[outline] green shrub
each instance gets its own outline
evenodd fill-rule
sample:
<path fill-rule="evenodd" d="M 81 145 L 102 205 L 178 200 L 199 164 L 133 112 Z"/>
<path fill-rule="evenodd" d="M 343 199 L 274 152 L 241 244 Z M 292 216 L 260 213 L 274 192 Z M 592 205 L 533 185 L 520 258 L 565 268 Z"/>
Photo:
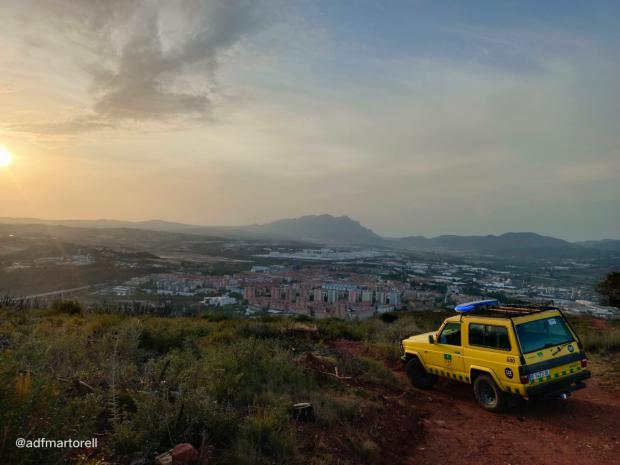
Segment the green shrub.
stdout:
<path fill-rule="evenodd" d="M 57 313 L 62 313 L 67 314 L 72 316 L 79 315 L 83 315 L 84 311 L 82 306 L 80 303 L 73 301 L 57 300 L 52 303 L 52 310 Z"/>
<path fill-rule="evenodd" d="M 205 321 L 189 318 L 169 319 L 169 320 L 159 318 L 145 320 L 140 336 L 140 347 L 148 351 L 152 351 L 161 355 L 165 354 L 173 350 L 185 348 L 188 345 L 195 344 L 199 338 L 205 337 L 212 333 L 211 324 Z"/>
<path fill-rule="evenodd" d="M 403 353 L 400 342 L 386 343 L 382 343 L 366 344 L 366 348 L 368 352 L 372 354 L 377 356 L 382 360 L 389 366 L 394 367 L 401 363 L 401 357 Z"/>
<path fill-rule="evenodd" d="M 364 340 L 368 335 L 372 327 L 373 321 L 348 322 L 340 319 L 331 318 L 330 319 L 320 320 L 317 323 L 321 335 L 324 339 L 329 340 L 345 339 L 357 341 Z"/>
<path fill-rule="evenodd" d="M 202 363 L 203 382 L 215 399 L 230 402 L 234 405 L 242 405 L 265 404 L 270 402 L 276 393 L 293 395 L 295 393 L 307 391 L 310 387 L 310 380 L 293 360 L 291 354 L 274 341 L 251 338 L 238 340 L 230 345 L 212 347 L 207 349 L 203 352 Z"/>
<path fill-rule="evenodd" d="M 397 381 L 391 370 L 382 363 L 370 358 L 364 357 L 357 359 L 362 363 L 364 367 L 360 377 L 362 381 L 369 383 L 381 385 L 389 385 L 393 386 L 397 385 Z"/>
<path fill-rule="evenodd" d="M 186 442 L 200 444 L 203 433 L 207 434 L 210 443 L 217 446 L 230 446 L 237 433 L 238 419 L 233 410 L 225 404 L 214 401 L 204 389 L 197 388 L 191 391 L 184 391 L 174 402 L 170 401 L 169 390 L 163 389 L 157 392 L 136 393 L 133 399 L 135 403 L 135 412 L 124 411 L 122 420 L 115 427 L 110 439 L 112 449 L 115 455 L 131 454 L 138 452 L 144 456 L 149 456 L 157 452 L 165 451 L 179 443 Z"/>
<path fill-rule="evenodd" d="M 409 316 L 401 317 L 395 322 L 391 324 L 378 324 L 368 336 L 366 340 L 372 342 L 377 343 L 398 344 L 405 338 L 421 332 L 418 324 L 415 319 Z"/>
<path fill-rule="evenodd" d="M 203 319 L 212 322 L 217 322 L 233 320 L 236 318 L 233 313 L 219 310 L 215 311 L 208 311 L 202 314 L 201 317 Z"/>
<path fill-rule="evenodd" d="M 361 460 L 365 462 L 369 462 L 374 461 L 377 457 L 380 451 L 379 446 L 373 441 L 369 439 L 365 439 L 359 444 L 353 448 L 356 456 Z"/>
<path fill-rule="evenodd" d="M 142 332 L 140 336 L 140 347 L 146 350 L 162 355 L 167 353 L 174 349 L 180 349 L 183 347 L 185 336 L 182 331 L 170 329 L 171 328 L 157 328 L 147 327 Z"/>
<path fill-rule="evenodd" d="M 242 337 L 247 338 L 253 337 L 259 339 L 266 339 L 270 338 L 273 339 L 281 337 L 281 332 L 278 327 L 272 324 L 258 323 L 251 324 L 245 324 L 240 330 L 238 334 Z"/>
<path fill-rule="evenodd" d="M 380 318 L 383 322 L 388 323 L 392 323 L 398 319 L 398 315 L 394 313 L 384 313 L 380 315 Z"/>
<path fill-rule="evenodd" d="M 362 399 L 350 395 L 322 392 L 312 392 L 309 397 L 309 401 L 313 406 L 317 422 L 323 426 L 332 426 L 342 424 L 351 425 L 361 418 L 363 411 Z"/>
<path fill-rule="evenodd" d="M 417 325 L 419 329 L 419 332 L 425 332 L 434 331 L 438 329 L 445 318 L 449 317 L 454 315 L 454 312 L 438 311 L 424 311 L 420 312 L 410 312 Z"/>
<path fill-rule="evenodd" d="M 235 447 L 235 461 L 240 465 L 260 465 L 289 464 L 293 461 L 294 451 L 294 437 L 289 427 L 286 412 L 279 410 L 272 409 L 268 410 L 261 410 L 257 414 L 247 417 L 241 425 Z"/>

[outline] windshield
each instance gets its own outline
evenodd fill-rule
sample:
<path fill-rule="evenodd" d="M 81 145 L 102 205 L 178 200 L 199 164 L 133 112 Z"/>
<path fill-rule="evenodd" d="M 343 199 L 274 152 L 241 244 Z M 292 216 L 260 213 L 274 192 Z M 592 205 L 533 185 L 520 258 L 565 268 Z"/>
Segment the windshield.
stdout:
<path fill-rule="evenodd" d="M 546 348 L 555 346 L 573 341 L 573 337 L 566 324 L 561 317 L 551 317 L 516 325 L 516 330 L 521 346 L 523 353 L 531 352 Z"/>

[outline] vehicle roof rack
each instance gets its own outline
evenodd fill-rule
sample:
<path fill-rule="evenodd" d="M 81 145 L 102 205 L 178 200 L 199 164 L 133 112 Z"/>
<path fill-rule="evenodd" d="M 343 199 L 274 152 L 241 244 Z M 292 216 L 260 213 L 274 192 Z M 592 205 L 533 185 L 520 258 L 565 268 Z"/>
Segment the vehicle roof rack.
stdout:
<path fill-rule="evenodd" d="M 537 313 L 549 310 L 560 310 L 551 302 L 536 304 L 501 304 L 496 300 L 484 300 L 482 301 L 470 302 L 458 305 L 454 309 L 463 316 L 469 315 L 499 317 L 510 317 Z"/>
<path fill-rule="evenodd" d="M 500 309 L 512 310 L 517 311 L 528 313 L 533 313 L 542 311 L 553 310 L 557 310 L 558 308 L 557 306 L 553 305 L 553 301 L 549 303 L 537 304 L 525 305 L 527 304 L 503 304 L 498 307 Z"/>

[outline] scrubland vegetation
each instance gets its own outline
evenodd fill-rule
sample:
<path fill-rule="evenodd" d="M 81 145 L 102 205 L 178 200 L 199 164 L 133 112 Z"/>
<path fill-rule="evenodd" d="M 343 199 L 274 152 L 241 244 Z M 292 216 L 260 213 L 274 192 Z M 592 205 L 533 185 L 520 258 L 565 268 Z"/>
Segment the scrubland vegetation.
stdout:
<path fill-rule="evenodd" d="M 331 458 L 337 454 L 339 463 L 388 463 L 399 453 L 379 431 L 388 422 L 398 425 L 397 413 L 415 419 L 397 399 L 404 386 L 392 373 L 400 355 L 399 340 L 411 334 L 436 328 L 446 315 L 439 313 L 396 314 L 361 322 L 257 319 L 250 320 L 210 314 L 194 318 L 169 318 L 83 313 L 76 305 L 64 304 L 45 310 L 20 311 L 0 308 L 0 454 L 3 463 L 37 464 L 54 463 L 98 464 L 103 463 L 151 463 L 156 455 L 186 441 L 207 452 L 209 463 L 255 464 L 335 463 Z M 609 324 L 608 331 L 601 332 L 586 319 L 574 319 L 589 349 L 609 352 L 620 348 L 620 328 Z M 16 449 L 15 438 L 85 439 L 99 437 L 97 450 Z M 310 402 L 314 408 L 315 421 L 306 423 L 293 420 L 290 408 L 296 402 Z M 342 350 L 342 345 L 356 340 L 357 352 Z"/>
<path fill-rule="evenodd" d="M 578 334 L 587 351 L 593 353 L 615 352 L 620 350 L 620 320 L 605 320 L 595 319 L 588 317 L 570 317 L 569 320 Z"/>
<path fill-rule="evenodd" d="M 301 460 L 299 452 L 301 442 L 289 409 L 295 402 L 310 402 L 315 409 L 316 425 L 327 429 L 356 428 L 362 411 L 375 408 L 365 386 L 395 386 L 397 382 L 389 368 L 371 357 L 354 357 L 331 346 L 339 339 L 365 341 L 394 363 L 398 357 L 398 340 L 419 329 L 412 317 L 406 316 L 390 323 L 379 320 L 355 323 L 340 321 L 249 320 L 210 315 L 199 318 L 134 317 L 105 314 L 84 314 L 74 305 L 64 303 L 47 310 L 18 311 L 0 308 L 0 455 L 11 463 L 54 463 L 71 460 L 82 463 L 96 463 L 101 459 L 124 463 L 143 459 L 146 463 L 178 443 L 209 444 L 213 463 L 295 463 Z M 71 456 L 71 451 L 16 449 L 14 442 L 17 437 L 62 439 L 69 438 L 86 439 L 98 435 L 100 448 L 85 457 Z M 354 464 L 377 447 L 361 428 L 360 444 L 349 443 Z M 345 386 L 341 380 L 355 379 L 358 387 Z"/>

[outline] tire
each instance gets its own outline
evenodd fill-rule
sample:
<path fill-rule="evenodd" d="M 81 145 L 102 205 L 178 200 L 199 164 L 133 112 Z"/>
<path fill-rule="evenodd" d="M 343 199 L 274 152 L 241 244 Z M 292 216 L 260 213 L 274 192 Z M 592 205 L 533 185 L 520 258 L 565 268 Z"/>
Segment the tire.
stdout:
<path fill-rule="evenodd" d="M 407 362 L 405 370 L 407 375 L 414 386 L 423 389 L 431 389 L 437 381 L 437 376 L 427 372 L 417 357 L 413 357 Z"/>
<path fill-rule="evenodd" d="M 507 404 L 507 395 L 499 388 L 490 375 L 482 374 L 477 376 L 474 382 L 474 394 L 478 404 L 488 411 L 498 413 L 505 411 Z"/>

